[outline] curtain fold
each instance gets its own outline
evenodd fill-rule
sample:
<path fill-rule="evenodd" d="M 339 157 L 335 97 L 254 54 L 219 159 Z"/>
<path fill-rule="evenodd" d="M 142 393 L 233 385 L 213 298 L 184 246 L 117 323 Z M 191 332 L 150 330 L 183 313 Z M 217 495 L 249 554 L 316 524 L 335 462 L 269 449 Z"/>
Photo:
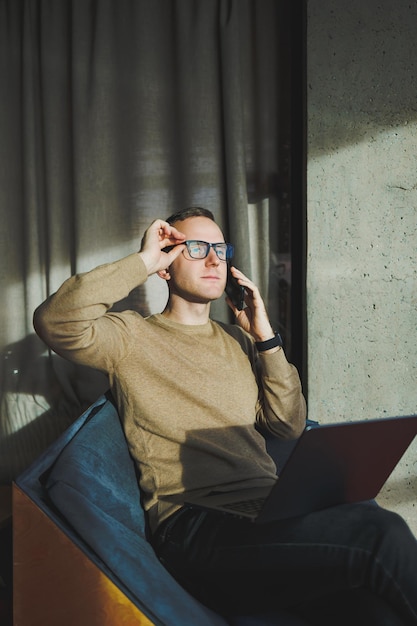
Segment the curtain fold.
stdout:
<path fill-rule="evenodd" d="M 0 315 L 1 368 L 0 407 L 0 483 L 11 480 L 108 385 L 104 377 L 88 369 L 76 367 L 51 354 L 33 333 L 32 311 L 69 276 L 138 250 L 143 232 L 152 220 L 193 204 L 210 208 L 236 248 L 236 265 L 253 277 L 268 299 L 272 279 L 271 316 L 280 325 L 275 274 L 278 246 L 279 213 L 288 211 L 284 201 L 289 134 L 288 118 L 281 111 L 288 101 L 289 79 L 284 50 L 288 44 L 288 0 L 0 0 L 0 192 L 2 265 L 0 275 L 3 304 Z M 162 309 L 166 296 L 166 285 L 153 276 L 146 285 L 132 292 L 127 303 L 145 315 Z M 227 306 L 221 301 L 213 307 L 214 318 L 228 320 Z"/>

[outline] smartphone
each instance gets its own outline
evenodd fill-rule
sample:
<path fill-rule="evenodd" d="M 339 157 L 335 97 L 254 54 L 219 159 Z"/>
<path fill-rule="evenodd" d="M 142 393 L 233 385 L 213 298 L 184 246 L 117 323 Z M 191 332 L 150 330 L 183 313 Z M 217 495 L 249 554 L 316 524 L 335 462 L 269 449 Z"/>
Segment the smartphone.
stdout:
<path fill-rule="evenodd" d="M 245 290 L 243 286 L 238 283 L 231 273 L 229 267 L 228 270 L 227 281 L 225 290 L 227 295 L 238 310 L 242 310 L 244 307 L 244 298 Z"/>

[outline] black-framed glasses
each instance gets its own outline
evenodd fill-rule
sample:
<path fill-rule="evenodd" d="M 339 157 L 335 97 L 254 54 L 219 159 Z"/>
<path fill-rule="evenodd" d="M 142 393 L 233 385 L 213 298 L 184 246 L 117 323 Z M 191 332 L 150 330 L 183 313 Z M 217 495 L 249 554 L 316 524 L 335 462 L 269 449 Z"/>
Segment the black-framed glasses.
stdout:
<path fill-rule="evenodd" d="M 233 257 L 234 249 L 232 244 L 223 242 L 217 243 L 213 243 L 197 240 L 188 240 L 183 243 L 186 245 L 187 251 L 191 259 L 203 259 L 207 257 L 211 248 L 214 250 L 218 258 L 222 261 L 227 261 Z"/>
<path fill-rule="evenodd" d="M 191 259 L 203 259 L 207 257 L 211 248 L 213 248 L 218 258 L 223 261 L 228 261 L 233 257 L 234 251 L 234 247 L 232 244 L 223 242 L 217 243 L 210 243 L 198 240 L 188 240 L 183 242 L 186 246 L 188 254 Z M 172 245 L 164 248 L 163 251 L 168 252 L 176 246 Z"/>

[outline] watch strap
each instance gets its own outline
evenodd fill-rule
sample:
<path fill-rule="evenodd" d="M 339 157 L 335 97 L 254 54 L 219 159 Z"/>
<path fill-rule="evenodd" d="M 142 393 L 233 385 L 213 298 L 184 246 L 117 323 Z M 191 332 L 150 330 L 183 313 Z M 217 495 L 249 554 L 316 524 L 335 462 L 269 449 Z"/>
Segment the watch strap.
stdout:
<path fill-rule="evenodd" d="M 271 338 L 265 341 L 259 342 L 255 342 L 256 347 L 259 352 L 267 351 L 268 350 L 277 347 L 282 347 L 283 343 L 280 334 L 276 332 L 274 337 Z"/>

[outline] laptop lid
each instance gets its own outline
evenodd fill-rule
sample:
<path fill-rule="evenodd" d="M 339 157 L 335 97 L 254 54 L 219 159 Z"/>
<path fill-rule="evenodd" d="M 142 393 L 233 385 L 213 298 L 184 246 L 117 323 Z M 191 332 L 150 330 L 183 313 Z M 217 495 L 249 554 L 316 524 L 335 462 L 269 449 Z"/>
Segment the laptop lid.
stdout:
<path fill-rule="evenodd" d="M 417 433 L 417 415 L 308 426 L 303 432 L 272 490 L 251 490 L 247 495 L 245 490 L 186 501 L 191 505 L 220 510 L 251 519 L 259 523 L 302 515 L 340 504 L 358 502 L 375 498 Z M 249 512 L 242 502 L 259 498 L 266 498 L 259 512 Z M 239 507 L 233 507 L 239 501 Z"/>

